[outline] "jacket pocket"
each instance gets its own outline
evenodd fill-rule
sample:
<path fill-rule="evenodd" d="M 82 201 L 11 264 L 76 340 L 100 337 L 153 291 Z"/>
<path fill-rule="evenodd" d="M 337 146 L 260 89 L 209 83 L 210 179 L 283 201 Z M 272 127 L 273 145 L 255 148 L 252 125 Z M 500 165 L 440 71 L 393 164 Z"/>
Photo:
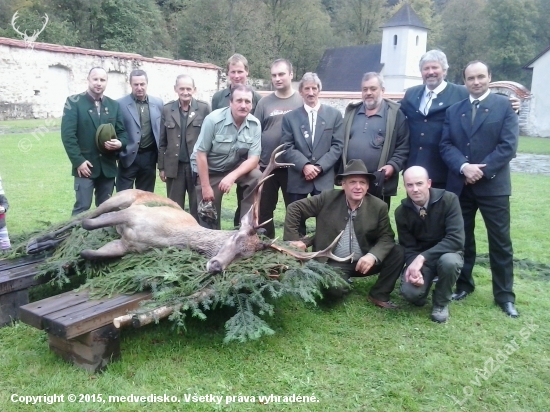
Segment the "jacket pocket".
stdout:
<path fill-rule="evenodd" d="M 165 122 L 164 125 L 167 129 L 174 129 L 175 127 L 175 123 L 167 122 Z"/>
<path fill-rule="evenodd" d="M 234 143 L 234 135 L 215 135 L 212 148 L 212 152 L 225 155 L 229 154 L 231 150 Z"/>

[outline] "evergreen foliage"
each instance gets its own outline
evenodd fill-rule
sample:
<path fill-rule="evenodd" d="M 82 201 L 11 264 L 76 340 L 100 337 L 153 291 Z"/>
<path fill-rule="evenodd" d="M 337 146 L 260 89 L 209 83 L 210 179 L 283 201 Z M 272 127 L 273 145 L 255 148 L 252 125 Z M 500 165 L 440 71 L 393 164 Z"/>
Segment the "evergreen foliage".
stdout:
<path fill-rule="evenodd" d="M 178 329 L 185 329 L 185 321 L 187 314 L 205 320 L 210 311 L 228 308 L 236 313 L 225 323 L 226 333 L 224 342 L 236 341 L 243 342 L 275 333 L 263 318 L 274 314 L 275 301 L 286 295 L 314 304 L 322 295 L 322 287 L 348 285 L 342 279 L 339 271 L 319 262 L 311 261 L 304 265 L 291 256 L 271 250 L 260 251 L 250 258 L 235 261 L 221 274 L 212 274 L 206 271 L 207 260 L 204 256 L 186 249 L 175 248 L 153 249 L 141 254 L 129 254 L 119 259 L 98 262 L 84 260 L 79 256 L 82 249 L 96 249 L 119 237 L 114 228 L 109 228 L 87 231 L 78 226 L 71 230 L 69 237 L 62 242 L 40 267 L 41 275 L 53 276 L 51 282 L 60 288 L 69 281 L 69 276 L 75 274 L 83 277 L 85 282 L 81 289 L 90 289 L 90 297 L 97 298 L 122 293 L 129 294 L 145 291 L 152 291 L 152 299 L 144 303 L 134 314 L 149 313 L 156 308 L 167 306 L 175 309 L 169 317 Z"/>

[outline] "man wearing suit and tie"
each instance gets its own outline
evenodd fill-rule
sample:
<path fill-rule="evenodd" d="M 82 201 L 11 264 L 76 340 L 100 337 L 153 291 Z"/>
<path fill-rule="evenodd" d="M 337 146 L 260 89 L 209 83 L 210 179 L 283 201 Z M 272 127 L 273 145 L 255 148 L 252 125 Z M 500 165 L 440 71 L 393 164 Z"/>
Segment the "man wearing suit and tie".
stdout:
<path fill-rule="evenodd" d="M 209 104 L 193 97 L 196 90 L 194 79 L 188 75 L 179 75 L 176 79 L 174 90 L 178 95 L 178 99 L 168 103 L 163 107 L 161 125 L 158 166 L 160 179 L 167 184 L 167 196 L 184 208 L 186 192 L 189 198 L 189 211 L 198 221 L 197 206 L 197 199 L 195 189 L 194 175 L 191 170 L 190 157 L 199 136 L 204 119 L 210 112 Z"/>
<path fill-rule="evenodd" d="M 154 192 L 156 177 L 156 168 L 160 131 L 160 123 L 163 104 L 162 99 L 147 95 L 148 80 L 146 72 L 142 70 L 133 70 L 130 74 L 130 82 L 132 93 L 118 100 L 121 107 L 125 128 L 128 135 L 128 142 L 126 148 L 120 152 L 116 188 L 117 192 L 133 188 L 135 182 L 135 188 L 147 191 Z"/>
<path fill-rule="evenodd" d="M 315 73 L 308 72 L 304 75 L 299 84 L 299 91 L 304 101 L 304 105 L 284 115 L 282 125 L 282 143 L 289 145 L 283 157 L 286 162 L 295 164 L 289 169 L 287 190 L 290 203 L 305 198 L 310 194 L 314 195 L 319 194 L 324 190 L 333 189 L 335 176 L 334 167 L 342 154 L 343 146 L 343 121 L 341 113 L 337 109 L 319 103 L 319 94 L 322 88 L 321 81 Z M 305 222 L 301 223 L 300 234 L 305 236 Z"/>
<path fill-rule="evenodd" d="M 108 76 L 106 71 L 100 67 L 95 67 L 90 70 L 88 77 L 88 90 L 82 93 L 68 97 L 65 104 L 61 126 L 61 138 L 72 167 L 72 174 L 74 178 L 74 187 L 76 200 L 72 212 L 73 216 L 89 210 L 95 193 L 95 203 L 97 207 L 109 198 L 113 191 L 117 172 L 116 155 L 118 151 L 126 147 L 127 137 L 119 104 L 115 101 L 103 95 L 107 85 Z M 96 131 L 104 124 L 111 124 L 116 134 L 106 141 L 99 140 Z"/>
<path fill-rule="evenodd" d="M 456 285 L 456 293 L 452 295 L 454 300 L 461 300 L 474 291 L 475 287 L 472 272 L 476 256 L 476 249 L 474 233 L 476 211 L 480 210 L 488 233 L 489 253 L 494 297 L 495 301 L 507 315 L 515 318 L 519 315 L 514 305 L 515 297 L 513 290 L 513 252 L 510 234 L 510 214 L 509 197 L 511 193 L 510 160 L 515 157 L 519 134 L 518 118 L 506 97 L 490 93 L 489 86 L 491 79 L 490 68 L 484 63 L 477 60 L 468 64 L 464 70 L 464 80 L 469 93 L 468 98 L 454 105 L 447 111 L 440 148 L 442 157 L 449 169 L 446 189 L 459 195 L 465 227 L 465 248 L 464 265 Z"/>

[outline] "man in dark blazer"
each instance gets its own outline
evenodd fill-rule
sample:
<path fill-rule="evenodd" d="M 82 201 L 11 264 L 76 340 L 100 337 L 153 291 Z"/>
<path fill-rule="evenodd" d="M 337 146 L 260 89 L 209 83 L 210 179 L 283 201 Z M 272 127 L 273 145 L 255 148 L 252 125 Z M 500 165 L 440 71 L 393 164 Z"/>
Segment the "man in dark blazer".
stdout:
<path fill-rule="evenodd" d="M 319 103 L 319 94 L 322 88 L 321 81 L 315 73 L 308 72 L 304 75 L 299 84 L 299 91 L 304 101 L 303 106 L 285 114 L 283 118 L 281 143 L 287 144 L 287 149 L 284 155 L 284 161 L 295 165 L 289 168 L 287 189 L 289 202 L 293 202 L 305 198 L 310 194 L 315 195 L 324 190 L 333 189 L 335 173 L 334 169 L 341 156 L 343 148 L 343 121 L 341 113 L 337 109 Z M 305 224 L 301 229 L 301 233 L 305 236 Z"/>
<path fill-rule="evenodd" d="M 108 78 L 107 73 L 103 68 L 95 67 L 88 74 L 88 90 L 80 94 L 68 97 L 65 104 L 61 126 L 61 138 L 72 166 L 72 173 L 74 177 L 74 186 L 76 201 L 73 208 L 72 215 L 76 215 L 90 209 L 95 191 L 95 203 L 97 207 L 109 198 L 113 192 L 117 171 L 116 154 L 126 147 L 127 137 L 119 104 L 115 101 L 103 95 L 106 87 Z M 99 126 L 108 123 L 112 124 L 117 136 L 101 144 L 101 152 L 96 142 L 96 132 Z"/>
<path fill-rule="evenodd" d="M 204 119 L 210 112 L 209 103 L 193 98 L 196 91 L 194 80 L 190 75 L 179 75 L 176 79 L 174 90 L 178 96 L 177 100 L 167 103 L 162 110 L 162 118 L 160 130 L 159 155 L 158 164 L 160 178 L 167 185 L 167 196 L 184 208 L 186 193 L 189 197 L 189 211 L 198 221 L 197 206 L 197 199 L 195 189 L 195 184 L 190 164 L 190 157 L 199 136 Z"/>
<path fill-rule="evenodd" d="M 343 190 L 329 189 L 317 195 L 294 202 L 288 206 L 284 230 L 284 240 L 290 241 L 293 246 L 305 250 L 307 245 L 300 240 L 299 228 L 302 220 L 312 217 L 316 217 L 316 231 L 312 242 L 314 251 L 326 249 L 342 231 L 345 231 L 332 252 L 335 256 L 343 258 L 353 254 L 353 262 L 339 262 L 329 259 L 327 263 L 343 270 L 345 279 L 379 274 L 377 281 L 369 292 L 368 299 L 377 306 L 387 309 L 394 309 L 398 307 L 389 300 L 404 263 L 404 253 L 402 247 L 394 243 L 394 233 L 390 227 L 387 205 L 381 200 L 367 193 L 370 182 L 376 177 L 369 173 L 361 160 L 355 159 L 347 163 L 343 173 L 337 175 L 337 180 L 341 182 Z M 347 289 L 332 288 L 327 291 L 328 296 L 341 297 Z"/>
<path fill-rule="evenodd" d="M 475 287 L 472 272 L 476 256 L 476 249 L 474 233 L 476 211 L 480 210 L 487 230 L 494 299 L 506 314 L 512 317 L 517 317 L 518 313 L 514 306 L 515 298 L 513 290 L 513 253 L 510 235 L 510 214 L 509 197 L 511 193 L 510 160 L 515 157 L 519 134 L 518 118 L 506 97 L 490 93 L 489 86 L 491 79 L 490 68 L 484 63 L 477 60 L 468 64 L 464 70 L 465 83 L 470 97 L 454 105 L 447 111 L 440 148 L 442 157 L 449 169 L 446 189 L 459 195 L 465 227 L 465 262 L 457 283 L 453 299 L 461 300 L 474 291 Z"/>
<path fill-rule="evenodd" d="M 120 152 L 119 157 L 118 173 L 116 181 L 116 192 L 133 188 L 135 182 L 135 188 L 146 191 L 154 192 L 156 177 L 156 169 L 160 132 L 160 123 L 163 104 L 161 99 L 147 94 L 148 80 L 146 72 L 142 70 L 132 70 L 129 81 L 132 89 L 132 93 L 118 100 L 121 107 L 125 128 L 128 135 L 128 140 L 126 148 Z"/>

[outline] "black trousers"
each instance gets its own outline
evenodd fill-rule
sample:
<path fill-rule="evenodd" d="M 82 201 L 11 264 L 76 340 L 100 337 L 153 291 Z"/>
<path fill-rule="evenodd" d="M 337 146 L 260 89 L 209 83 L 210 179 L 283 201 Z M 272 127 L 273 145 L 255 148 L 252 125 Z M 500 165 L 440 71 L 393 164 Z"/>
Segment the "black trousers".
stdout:
<path fill-rule="evenodd" d="M 284 168 L 279 168 L 272 172 L 273 176 L 265 181 L 262 190 L 260 202 L 259 223 L 262 223 L 273 218 L 278 201 L 279 188 L 281 190 L 286 208 L 290 202 L 289 196 L 287 192 L 288 170 Z M 265 235 L 270 238 L 275 238 L 275 226 L 273 220 L 265 225 L 263 227 L 266 231 Z M 261 168 L 262 172 L 266 169 L 265 168 Z"/>
<path fill-rule="evenodd" d="M 510 213 L 509 196 L 476 196 L 470 186 L 466 186 L 460 197 L 460 201 L 465 228 L 465 242 L 464 265 L 456 284 L 456 289 L 460 291 L 473 292 L 475 288 L 475 284 L 472 273 L 476 257 L 476 244 L 474 231 L 476 213 L 479 208 L 487 231 L 494 300 L 498 303 L 515 302 L 515 295 L 513 291 L 513 250 L 510 233 Z"/>
<path fill-rule="evenodd" d="M 156 177 L 156 166 L 158 155 L 155 144 L 155 150 L 151 150 L 143 152 L 138 152 L 134 161 L 127 169 L 119 163 L 116 181 L 116 191 L 119 192 L 124 190 L 133 188 L 135 182 L 135 188 L 146 191 L 154 192 Z"/>

